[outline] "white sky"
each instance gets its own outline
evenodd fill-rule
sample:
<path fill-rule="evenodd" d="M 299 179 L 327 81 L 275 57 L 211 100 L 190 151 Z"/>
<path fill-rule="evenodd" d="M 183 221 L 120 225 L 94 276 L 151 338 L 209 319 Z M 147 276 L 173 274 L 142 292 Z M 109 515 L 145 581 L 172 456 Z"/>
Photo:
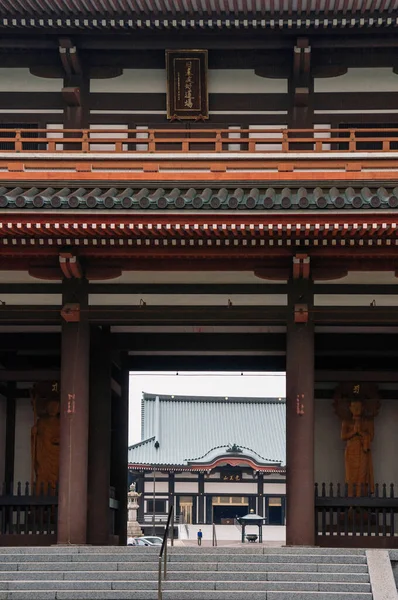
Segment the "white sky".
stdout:
<path fill-rule="evenodd" d="M 179 374 L 168 372 L 148 372 L 142 373 L 130 372 L 129 403 L 129 445 L 141 441 L 141 404 L 142 392 L 160 394 L 181 395 L 241 397 L 285 397 L 285 373 L 218 373 L 213 372 L 207 373 L 180 372 Z"/>

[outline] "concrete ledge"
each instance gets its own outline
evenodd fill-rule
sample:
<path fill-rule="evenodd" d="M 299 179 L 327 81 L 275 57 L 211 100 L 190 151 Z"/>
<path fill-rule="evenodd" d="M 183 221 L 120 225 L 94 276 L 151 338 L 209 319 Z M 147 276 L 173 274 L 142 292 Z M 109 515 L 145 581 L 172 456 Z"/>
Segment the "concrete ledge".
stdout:
<path fill-rule="evenodd" d="M 368 563 L 368 567 L 373 596 L 373 600 L 397 600 L 398 596 L 394 578 L 389 554 L 387 550 L 367 550 L 366 553 Z"/>

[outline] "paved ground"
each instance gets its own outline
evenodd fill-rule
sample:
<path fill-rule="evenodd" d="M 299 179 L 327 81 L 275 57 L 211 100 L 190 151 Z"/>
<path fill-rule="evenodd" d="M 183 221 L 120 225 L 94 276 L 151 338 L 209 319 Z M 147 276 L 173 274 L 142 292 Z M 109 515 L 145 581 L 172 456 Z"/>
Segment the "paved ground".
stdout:
<path fill-rule="evenodd" d="M 235 547 L 243 545 L 238 541 L 233 541 L 221 540 L 217 542 L 217 547 Z M 176 540 L 174 545 L 183 546 L 197 546 L 197 540 Z M 262 544 L 263 547 L 281 547 L 284 545 L 284 541 L 270 541 L 264 540 Z M 202 547 L 211 547 L 213 542 L 205 540 L 206 541 L 202 541 Z M 249 543 L 245 543 L 245 546 L 250 544 Z M 252 545 L 258 545 L 257 543 Z"/>

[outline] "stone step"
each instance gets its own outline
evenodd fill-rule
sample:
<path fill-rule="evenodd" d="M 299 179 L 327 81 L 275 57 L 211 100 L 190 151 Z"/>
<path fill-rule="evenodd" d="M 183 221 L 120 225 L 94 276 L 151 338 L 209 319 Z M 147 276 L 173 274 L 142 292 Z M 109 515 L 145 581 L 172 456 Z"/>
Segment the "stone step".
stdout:
<path fill-rule="evenodd" d="M 369 577 L 368 573 L 348 573 L 290 572 L 248 571 L 244 572 L 228 571 L 180 571 L 168 570 L 167 581 L 184 581 L 189 580 L 210 581 L 237 581 L 246 580 L 261 581 L 266 580 L 271 581 L 316 582 L 322 583 L 327 582 L 369 583 Z M 79 571 L 65 572 L 39 571 L 31 572 L 27 571 L 5 572 L 0 573 L 0 581 L 84 581 L 89 580 L 118 581 L 122 580 L 131 581 L 143 580 L 148 581 L 157 581 L 158 573 L 157 569 L 148 571 Z"/>
<path fill-rule="evenodd" d="M 156 553 L 152 552 L 149 553 L 145 552 L 118 553 L 114 553 L 70 554 L 44 554 L 38 553 L 29 555 L 25 554 L 20 555 L 10 554 L 5 554 L 1 556 L 1 563 L 29 563 L 33 562 L 56 563 L 62 563 L 62 564 L 74 562 L 84 563 L 89 562 L 150 562 L 157 561 L 159 552 Z M 264 558 L 261 554 L 259 558 Z"/>
<path fill-rule="evenodd" d="M 218 571 L 222 572 L 229 571 L 274 572 L 304 572 L 345 573 L 367 573 L 367 564 L 344 564 L 292 563 L 279 563 L 226 562 L 222 563 L 170 562 L 169 569 L 175 571 L 203 571 L 205 566 L 206 571 Z M 112 562 L 74 563 L 41 563 L 0 564 L 0 574 L 7 571 L 30 572 L 47 572 L 102 571 L 108 572 L 115 571 L 150 571 L 157 570 L 158 560 L 150 562 L 126 562 L 116 563 Z"/>
<path fill-rule="evenodd" d="M 353 583 L 329 583 L 299 582 L 236 581 L 217 582 L 211 581 L 166 581 L 163 586 L 163 590 L 190 591 L 214 590 L 225 591 L 233 591 L 237 589 L 248 591 L 310 591 L 333 592 L 355 592 L 359 593 L 370 592 L 370 584 Z M 74 581 L 27 581 L 15 581 L 13 582 L 0 582 L 0 592 L 9 591 L 89 591 L 124 590 L 130 591 L 141 590 L 157 590 L 157 581 L 151 581 Z"/>
<path fill-rule="evenodd" d="M 0 556 L 10 554 L 22 555 L 51 554 L 63 555 L 108 553 L 117 554 L 131 554 L 132 552 L 149 553 L 157 554 L 159 551 L 159 547 L 140 547 L 140 548 L 120 546 L 76 546 L 51 546 L 49 547 L 0 547 Z M 285 554 L 316 554 L 329 556 L 334 554 L 355 555 L 365 555 L 365 550 L 359 549 L 324 548 L 314 547 L 268 547 L 257 544 L 248 544 L 236 547 L 221 546 L 215 547 L 204 547 L 206 553 L 227 554 L 244 553 Z M 198 549 L 196 546 L 175 546 L 168 549 L 173 553 L 197 553 Z"/>
<path fill-rule="evenodd" d="M 16 591 L 0 592 L 0 600 L 157 600 L 157 592 L 152 590 L 146 591 L 139 590 L 133 591 L 120 590 L 92 591 L 33 591 Z M 265 591 L 250 591 L 250 600 L 372 600 L 372 594 L 365 592 L 315 592 L 307 591 L 303 592 Z M 246 590 L 206 591 L 164 591 L 162 600 L 248 600 L 248 594 Z"/>
<path fill-rule="evenodd" d="M 217 562 L 221 563 L 226 562 L 241 562 L 244 557 L 246 562 L 259 563 L 263 562 L 282 563 L 325 563 L 330 564 L 334 563 L 355 564 L 366 564 L 366 555 L 347 555 L 343 554 L 333 555 L 317 555 L 283 554 L 263 555 L 265 554 L 253 555 L 249 557 L 244 554 L 226 554 L 221 556 L 217 556 Z M 177 555 L 171 554 L 169 558 L 170 562 L 182 562 L 186 561 L 205 562 L 214 562 L 214 556 L 206 553 L 196 553 L 198 554 Z"/>

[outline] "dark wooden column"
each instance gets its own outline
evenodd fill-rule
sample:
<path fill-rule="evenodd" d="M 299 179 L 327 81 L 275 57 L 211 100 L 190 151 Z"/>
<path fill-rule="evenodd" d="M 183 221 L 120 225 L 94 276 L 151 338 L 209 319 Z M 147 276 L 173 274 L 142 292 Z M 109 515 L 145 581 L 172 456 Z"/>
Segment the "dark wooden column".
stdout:
<path fill-rule="evenodd" d="M 121 397 L 114 396 L 112 403 L 112 454 L 111 477 L 111 485 L 116 489 L 116 498 L 119 503 L 119 508 L 116 515 L 115 524 L 115 532 L 119 537 L 119 545 L 126 545 L 127 541 L 127 504 L 128 482 L 128 420 L 129 416 L 128 405 L 129 381 L 129 372 L 127 367 L 122 361 L 122 367 L 120 373 Z"/>
<path fill-rule="evenodd" d="M 169 473 L 168 478 L 168 502 L 169 510 L 172 505 L 174 505 L 175 482 L 175 477 L 174 473 Z"/>
<path fill-rule="evenodd" d="M 62 324 L 61 363 L 61 404 L 60 427 L 59 506 L 58 511 L 58 544 L 85 544 L 87 531 L 87 473 L 88 451 L 89 393 L 89 360 L 90 334 L 87 316 L 88 300 L 88 281 L 84 279 L 66 279 L 63 283 L 63 307 L 68 309 L 67 305 L 74 308 L 78 305 L 81 313 L 69 318 L 79 318 L 77 322 L 64 320 Z"/>
<path fill-rule="evenodd" d="M 6 424 L 5 447 L 5 461 L 4 480 L 6 491 L 12 493 L 12 485 L 14 481 L 15 442 L 16 409 L 16 386 L 15 382 L 8 382 L 6 389 Z"/>
<path fill-rule="evenodd" d="M 198 521 L 200 524 L 204 524 L 204 511 L 205 507 L 204 484 L 204 473 L 199 473 L 198 478 Z"/>
<path fill-rule="evenodd" d="M 110 514 L 109 501 L 111 445 L 111 343 L 110 328 L 106 326 L 101 328 L 96 327 L 91 330 L 90 375 L 89 441 L 88 468 L 88 514 L 87 543 L 97 545 L 105 545 L 109 544 L 110 528 Z"/>
<path fill-rule="evenodd" d="M 311 57 L 312 51 L 308 38 L 298 38 L 294 47 L 292 68 L 288 83 L 289 102 L 288 119 L 288 129 L 312 129 L 314 125 L 314 80 L 311 69 Z M 310 150 L 314 147 L 312 143 L 298 142 L 290 145 L 290 150 Z M 312 137 L 312 133 L 298 133 L 289 135 L 291 138 L 298 137 Z"/>
<path fill-rule="evenodd" d="M 257 514 L 261 516 L 263 516 L 263 511 L 264 497 L 263 493 L 264 485 L 264 478 L 262 473 L 258 473 L 257 485 L 258 505 Z"/>
<path fill-rule="evenodd" d="M 136 491 L 141 494 L 140 498 L 138 500 L 138 504 L 137 519 L 139 524 L 143 524 L 144 522 L 144 495 L 145 475 L 141 473 L 137 478 L 137 480 Z"/>
<path fill-rule="evenodd" d="M 312 318 L 313 296 L 313 286 L 309 271 L 309 258 L 299 257 L 294 259 L 293 274 L 288 286 L 288 304 L 286 378 L 287 415 L 286 420 L 287 454 L 286 460 L 287 468 L 287 520 L 286 541 L 287 545 L 313 545 L 315 541 L 314 520 L 314 330 Z"/>

